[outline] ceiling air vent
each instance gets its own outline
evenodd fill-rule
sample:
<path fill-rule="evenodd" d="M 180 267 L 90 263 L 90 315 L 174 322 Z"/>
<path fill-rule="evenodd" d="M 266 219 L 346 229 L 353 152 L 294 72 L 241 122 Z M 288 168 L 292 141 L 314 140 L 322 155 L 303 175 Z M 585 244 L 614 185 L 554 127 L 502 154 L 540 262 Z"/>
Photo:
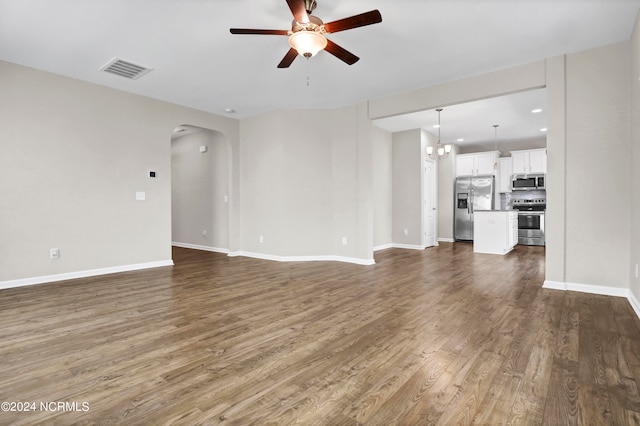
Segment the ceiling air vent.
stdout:
<path fill-rule="evenodd" d="M 153 70 L 153 68 L 150 68 L 139 65 L 117 58 L 114 58 L 106 64 L 100 68 L 100 70 L 121 76 L 130 79 L 135 80 Z"/>

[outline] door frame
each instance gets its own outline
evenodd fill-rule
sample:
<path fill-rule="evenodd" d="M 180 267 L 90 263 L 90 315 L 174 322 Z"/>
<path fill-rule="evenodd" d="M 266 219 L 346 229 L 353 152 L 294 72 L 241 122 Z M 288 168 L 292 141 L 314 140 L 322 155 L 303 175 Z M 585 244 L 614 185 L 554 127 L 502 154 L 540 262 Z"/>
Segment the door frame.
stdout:
<path fill-rule="evenodd" d="M 438 195 L 437 190 L 438 162 L 433 159 L 427 157 L 424 160 L 422 171 L 422 234 L 421 239 L 423 248 L 434 246 L 439 246 L 437 233 L 438 225 L 438 204 L 437 206 Z M 426 203 L 428 191 L 432 192 L 434 218 L 433 219 L 433 239 L 432 244 L 426 240 L 426 230 L 427 226 L 426 219 Z M 426 168 L 426 164 L 430 164 L 433 168 L 433 179 L 431 179 L 430 186 L 427 177 Z"/>

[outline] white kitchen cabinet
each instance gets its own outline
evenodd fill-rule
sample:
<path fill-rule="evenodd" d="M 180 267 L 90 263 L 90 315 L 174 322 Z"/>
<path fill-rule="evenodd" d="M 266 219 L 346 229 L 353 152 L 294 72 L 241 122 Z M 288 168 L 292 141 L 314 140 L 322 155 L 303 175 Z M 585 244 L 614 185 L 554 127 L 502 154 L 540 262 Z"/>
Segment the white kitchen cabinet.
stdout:
<path fill-rule="evenodd" d="M 512 157 L 502 157 L 498 159 L 499 163 L 498 188 L 498 192 L 501 193 L 512 192 L 511 186 L 512 166 Z"/>
<path fill-rule="evenodd" d="M 517 216 L 518 212 L 514 210 L 502 211 L 497 211 L 474 211 L 474 230 L 473 251 L 477 253 L 498 254 L 503 255 L 512 251 L 517 242 L 518 235 L 517 226 Z"/>
<path fill-rule="evenodd" d="M 496 171 L 494 166 L 498 158 L 498 151 L 489 151 L 491 152 L 486 152 L 466 154 L 459 154 L 456 158 L 456 176 L 496 175 Z"/>
<path fill-rule="evenodd" d="M 518 244 L 518 211 L 511 211 L 508 217 L 508 230 L 509 234 L 508 238 L 512 247 Z"/>
<path fill-rule="evenodd" d="M 512 151 L 512 173 L 516 174 L 543 173 L 543 174 L 547 172 L 546 157 L 546 149 L 537 149 L 531 150 Z"/>

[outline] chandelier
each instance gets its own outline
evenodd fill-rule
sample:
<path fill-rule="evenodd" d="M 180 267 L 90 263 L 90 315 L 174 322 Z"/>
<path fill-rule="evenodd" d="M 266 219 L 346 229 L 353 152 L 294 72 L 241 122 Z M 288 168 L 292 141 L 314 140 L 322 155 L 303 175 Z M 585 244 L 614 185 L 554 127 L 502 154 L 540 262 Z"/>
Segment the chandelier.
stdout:
<path fill-rule="evenodd" d="M 435 110 L 438 112 L 438 133 L 437 152 L 438 158 L 443 158 L 447 156 L 451 151 L 452 145 L 448 144 L 442 145 L 441 142 L 441 133 L 440 118 L 440 114 L 443 109 L 439 108 Z M 432 157 L 433 151 L 433 147 L 428 145 L 427 150 L 428 157 Z"/>

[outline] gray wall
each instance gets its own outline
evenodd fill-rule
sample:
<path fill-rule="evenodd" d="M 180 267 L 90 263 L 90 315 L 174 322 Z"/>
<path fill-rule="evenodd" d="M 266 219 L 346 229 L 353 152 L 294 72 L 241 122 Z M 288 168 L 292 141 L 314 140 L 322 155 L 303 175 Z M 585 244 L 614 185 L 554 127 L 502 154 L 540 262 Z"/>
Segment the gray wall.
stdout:
<path fill-rule="evenodd" d="M 281 110 L 246 119 L 241 122 L 241 148 L 242 164 L 241 175 L 242 197 L 242 252 L 280 257 L 321 256 L 334 256 L 372 262 L 373 242 L 373 127 L 366 117 L 366 109 L 362 104 L 333 110 Z M 343 237 L 348 242 L 342 245 Z"/>
<path fill-rule="evenodd" d="M 630 160 L 632 165 L 631 202 L 631 234 L 629 275 L 631 292 L 635 295 L 636 300 L 640 300 L 640 278 L 636 276 L 636 268 L 640 268 L 640 219 L 640 176 L 640 66 L 640 19 L 636 19 L 636 24 L 630 41 L 631 59 L 630 93 L 631 95 L 631 151 Z"/>
<path fill-rule="evenodd" d="M 181 136 L 179 132 L 171 141 L 172 223 L 172 242 L 219 251 L 228 251 L 228 215 L 229 171 L 230 155 L 222 134 L 216 131 L 203 129 Z M 200 152 L 200 146 L 206 147 L 206 152 Z"/>
<path fill-rule="evenodd" d="M 422 243 L 422 216 L 423 194 L 423 160 L 426 150 L 425 132 L 420 129 L 416 129 L 393 133 L 392 159 L 393 163 L 392 179 L 392 214 L 393 218 L 392 231 L 393 244 L 420 247 Z"/>
<path fill-rule="evenodd" d="M 566 60 L 566 191 L 565 200 L 567 221 L 565 229 L 566 245 L 566 282 L 628 288 L 631 207 L 630 198 L 631 189 L 630 134 L 630 44 L 625 42 L 569 55 Z"/>
<path fill-rule="evenodd" d="M 454 204 L 455 166 L 456 156 L 458 153 L 458 147 L 453 144 L 451 153 L 446 157 L 438 160 L 438 204 L 437 208 L 438 214 L 438 231 L 437 238 L 442 241 L 453 241 L 454 237 Z"/>
<path fill-rule="evenodd" d="M 516 67 L 376 100 L 370 101 L 370 115 L 372 119 L 443 106 L 524 90 L 547 87 L 549 127 L 547 138 L 549 187 L 548 191 L 546 280 L 552 281 L 624 288 L 629 286 L 629 240 L 631 207 L 629 199 L 631 194 L 629 155 L 631 151 L 629 130 L 631 122 L 629 116 L 630 98 L 629 76 L 631 51 L 629 42 L 624 42 L 596 49 Z M 587 202 L 584 189 L 579 189 L 580 181 L 585 178 L 592 198 Z M 397 222 L 394 207 L 394 238 L 403 225 Z M 593 235 L 585 238 L 585 233 L 596 229 Z M 615 147 L 613 152 L 607 151 L 608 146 Z"/>
<path fill-rule="evenodd" d="M 0 180 L 0 282 L 92 270 L 171 261 L 171 163 L 170 141 L 173 128 L 186 123 L 219 130 L 231 146 L 232 165 L 237 163 L 238 121 L 0 61 Z M 230 218 L 230 247 L 237 245 L 237 228 Z M 230 208 L 233 213 L 238 207 L 234 199 L 240 187 L 230 187 Z M 49 260 L 49 248 L 60 248 L 60 259 Z M 137 191 L 146 191 L 146 201 L 135 201 Z M 149 178 L 149 170 L 158 172 L 155 179 Z"/>
<path fill-rule="evenodd" d="M 238 122 L 230 119 L 14 65 L 0 62 L 0 139 L 0 224 L 0 281 L 117 266 L 170 260 L 171 227 L 170 140 L 172 129 L 185 123 L 222 132 L 230 150 L 229 250 L 288 256 L 328 254 L 356 259 L 370 260 L 380 205 L 373 197 L 374 183 L 374 131 L 367 118 L 367 106 L 363 104 L 331 110 L 294 110 L 278 111 Z M 531 88 L 547 87 L 550 129 L 546 139 L 549 158 L 547 280 L 628 288 L 633 267 L 639 260 L 638 189 L 640 180 L 631 167 L 631 152 L 638 161 L 637 144 L 630 144 L 638 138 L 638 31 L 632 41 L 555 58 L 373 101 L 368 105 L 371 118 L 454 104 Z M 421 200 L 422 164 L 426 136 L 415 132 L 392 138 L 392 242 L 420 245 L 421 212 L 409 199 Z M 600 197 L 598 202 L 586 200 L 582 182 Z M 50 247 L 61 248 L 61 259 L 52 262 L 47 256 Z M 135 201 L 135 191 L 146 191 L 147 201 Z M 148 170 L 155 170 L 159 177 L 150 180 Z M 349 245 L 341 245 L 341 237 L 348 237 Z M 398 168 L 407 168 L 407 174 L 397 174 Z M 410 229 L 406 239 L 401 230 Z M 637 279 L 632 289 L 638 294 Z"/>
<path fill-rule="evenodd" d="M 374 222 L 374 247 L 387 246 L 393 243 L 392 234 L 392 134 L 379 128 L 374 127 L 372 132 L 373 140 L 373 188 Z"/>

